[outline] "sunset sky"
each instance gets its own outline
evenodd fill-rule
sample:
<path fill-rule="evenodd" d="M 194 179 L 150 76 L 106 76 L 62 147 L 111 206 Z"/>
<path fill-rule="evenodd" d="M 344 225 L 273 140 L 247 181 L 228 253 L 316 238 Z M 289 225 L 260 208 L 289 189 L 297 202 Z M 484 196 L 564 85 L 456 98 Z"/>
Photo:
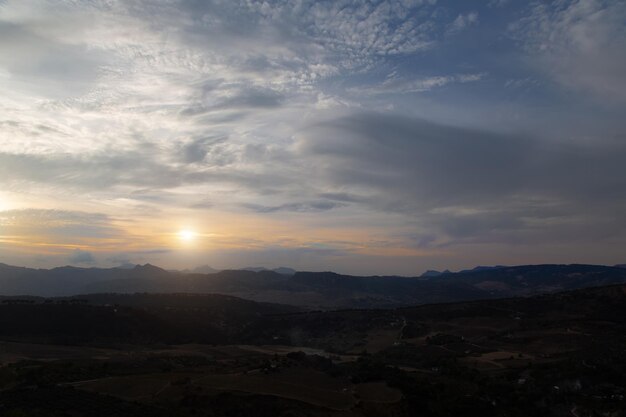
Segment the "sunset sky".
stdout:
<path fill-rule="evenodd" d="M 0 0 L 0 263 L 38 267 L 73 265 L 87 267 L 149 262 L 167 268 L 191 268 L 205 263 L 217 268 L 289 266 L 300 270 L 332 270 L 343 273 L 416 275 L 428 269 L 458 269 L 483 264 L 570 263 L 626 264 L 626 2 L 620 0 L 490 1 L 399 0 L 381 1 L 128 0 L 84 1 Z"/>

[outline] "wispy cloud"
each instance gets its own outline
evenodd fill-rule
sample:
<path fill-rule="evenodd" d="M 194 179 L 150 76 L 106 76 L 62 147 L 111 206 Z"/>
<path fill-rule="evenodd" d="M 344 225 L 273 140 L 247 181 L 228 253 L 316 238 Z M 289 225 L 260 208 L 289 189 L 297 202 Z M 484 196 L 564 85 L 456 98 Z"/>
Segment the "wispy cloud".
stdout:
<path fill-rule="evenodd" d="M 474 25 L 478 24 L 479 20 L 479 16 L 477 12 L 473 11 L 474 12 L 469 12 L 464 14 L 460 14 L 456 17 L 452 23 L 448 25 L 448 33 L 453 34 L 462 31 L 467 28 Z"/>
<path fill-rule="evenodd" d="M 270 213 L 282 211 L 303 212 L 301 213 L 316 212 L 321 212 L 338 208 L 344 206 L 344 204 L 326 200 L 327 201 L 321 200 L 322 201 L 317 201 L 302 203 L 292 203 L 275 206 L 266 206 L 255 204 L 244 204 L 244 207 L 259 213 Z"/>
<path fill-rule="evenodd" d="M 487 75 L 484 73 L 475 73 L 446 75 L 442 75 L 414 78 L 409 78 L 400 76 L 394 72 L 386 77 L 384 81 L 377 85 L 369 85 L 365 87 L 359 87 L 351 88 L 349 92 L 360 94 L 400 94 L 425 92 L 444 87 L 447 85 L 457 83 L 466 83 L 479 81 Z"/>

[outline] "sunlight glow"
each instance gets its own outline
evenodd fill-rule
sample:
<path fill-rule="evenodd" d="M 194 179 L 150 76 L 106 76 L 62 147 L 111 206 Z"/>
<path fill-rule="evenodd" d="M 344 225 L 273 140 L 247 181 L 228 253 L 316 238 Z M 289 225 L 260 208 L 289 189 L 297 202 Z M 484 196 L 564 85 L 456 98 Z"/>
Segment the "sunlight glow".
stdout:
<path fill-rule="evenodd" d="M 10 208 L 9 200 L 7 195 L 1 192 L 0 193 L 0 211 L 3 211 L 11 209 Z"/>
<path fill-rule="evenodd" d="M 194 231 L 187 229 L 183 229 L 178 232 L 178 235 L 179 239 L 185 242 L 190 242 L 194 240 L 197 236 L 197 235 Z"/>

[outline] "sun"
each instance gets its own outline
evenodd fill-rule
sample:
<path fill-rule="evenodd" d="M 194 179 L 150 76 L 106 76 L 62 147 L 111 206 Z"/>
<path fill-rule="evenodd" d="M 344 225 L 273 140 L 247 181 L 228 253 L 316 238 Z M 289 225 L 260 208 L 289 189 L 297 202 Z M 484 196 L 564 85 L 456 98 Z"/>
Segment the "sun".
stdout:
<path fill-rule="evenodd" d="M 194 240 L 197 236 L 197 235 L 194 231 L 187 229 L 183 229 L 178 232 L 178 236 L 181 241 L 186 242 L 190 242 Z"/>

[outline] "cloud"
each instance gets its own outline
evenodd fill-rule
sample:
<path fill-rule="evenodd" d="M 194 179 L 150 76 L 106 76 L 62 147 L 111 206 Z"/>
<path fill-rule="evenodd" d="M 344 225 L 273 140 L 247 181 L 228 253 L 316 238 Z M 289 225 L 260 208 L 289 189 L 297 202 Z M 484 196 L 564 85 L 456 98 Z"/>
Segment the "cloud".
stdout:
<path fill-rule="evenodd" d="M 288 0 L 262 3 L 232 2 L 220 4 L 219 9 L 214 4 L 194 2 L 188 2 L 183 10 L 198 19 L 211 23 L 202 32 L 189 30 L 185 35 L 190 39 L 209 38 L 212 33 L 226 34 L 223 47 L 245 51 L 252 55 L 252 51 L 267 50 L 267 42 L 279 40 L 278 45 L 272 45 L 275 52 L 245 63 L 255 62 L 254 67 L 264 69 L 288 69 L 289 65 L 298 67 L 298 60 L 283 61 L 286 56 L 309 57 L 304 61 L 306 66 L 300 66 L 304 80 L 323 76 L 326 71 L 332 73 L 342 68 L 356 68 L 371 65 L 376 55 L 411 53 L 428 47 L 431 42 L 430 32 L 431 28 L 419 12 L 423 9 L 431 7 L 431 2 L 386 1 L 343 3 Z M 220 47 L 209 42 L 208 47 Z M 316 68 L 326 68 L 321 73 Z M 249 44 L 241 44 L 244 38 Z"/>
<path fill-rule="evenodd" d="M 221 145 L 228 139 L 224 137 L 204 137 L 202 138 L 193 139 L 185 143 L 182 147 L 182 158 L 185 163 L 197 163 L 203 161 L 210 152 L 218 153 Z"/>
<path fill-rule="evenodd" d="M 194 209 L 197 209 L 204 210 L 213 208 L 215 205 L 212 201 L 208 200 L 205 199 L 191 204 L 190 207 Z"/>
<path fill-rule="evenodd" d="M 96 260 L 92 253 L 78 249 L 75 249 L 69 257 L 68 260 L 71 264 L 86 265 L 91 265 L 96 263 Z"/>
<path fill-rule="evenodd" d="M 626 48 L 626 29 L 623 23 L 626 19 L 626 3 L 618 0 L 588 0 L 586 1 L 565 1 L 534 4 L 526 16 L 510 25 L 510 32 L 524 47 L 531 62 L 556 81 L 569 89 L 593 93 L 598 99 L 626 100 L 626 56 L 623 52 Z"/>
<path fill-rule="evenodd" d="M 531 141 L 503 136 L 483 131 L 451 127 L 417 119 L 371 113 L 354 115 L 334 120 L 312 127 L 311 131 L 302 135 L 299 145 L 299 150 L 319 163 L 318 174 L 337 185 L 366 190 L 382 190 L 419 201 L 421 206 L 433 206 L 482 199 L 486 195 L 511 190 L 512 180 L 530 163 L 534 145 Z M 507 177 L 493 176 L 493 172 L 508 172 Z"/>
<path fill-rule="evenodd" d="M 357 202 L 376 211 L 394 211 L 415 217 L 414 227 L 428 234 L 436 233 L 457 242 L 475 239 L 485 241 L 507 239 L 511 244 L 516 238 L 563 239 L 570 234 L 566 231 L 597 227 L 605 232 L 618 234 L 626 228 L 626 222 L 614 214 L 626 205 L 626 178 L 620 174 L 622 161 L 626 158 L 626 147 L 619 142 L 591 146 L 571 143 L 547 143 L 536 138 L 449 126 L 410 118 L 371 113 L 353 115 L 313 126 L 299 138 L 298 151 L 310 159 L 313 176 L 325 189 L 338 191 L 321 194 L 330 199 Z M 593 211 L 586 205 L 593 200 Z M 352 190 L 348 194 L 339 190 Z"/>
<path fill-rule="evenodd" d="M 12 82 L 12 89 L 41 96 L 42 93 L 50 97 L 61 99 L 66 98 L 78 93 L 84 93 L 99 76 L 99 68 L 107 63 L 105 56 L 97 50 L 89 49 L 83 45 L 68 44 L 36 33 L 27 25 L 20 25 L 0 20 L 0 64 L 6 72 L 5 76 L 10 78 Z"/>
<path fill-rule="evenodd" d="M 3 228 L 5 234 L 19 236 L 34 236 L 47 235 L 56 236 L 60 239 L 103 238 L 119 235 L 120 230 L 113 225 L 111 219 L 106 215 L 99 213 L 90 213 L 77 211 L 34 209 L 17 209 L 0 211 L 0 224 Z"/>
<path fill-rule="evenodd" d="M 413 78 L 409 79 L 398 75 L 395 72 L 388 75 L 383 82 L 377 85 L 353 88 L 350 91 L 361 94 L 400 94 L 426 92 L 440 88 L 453 83 L 467 83 L 479 81 L 485 77 L 486 73 L 474 73 L 447 75 L 439 75 L 427 77 Z"/>
<path fill-rule="evenodd" d="M 106 258 L 106 261 L 116 266 L 133 264 L 132 263 L 132 261 L 130 257 L 124 254 L 116 254 Z"/>
<path fill-rule="evenodd" d="M 245 204 L 242 206 L 259 213 L 270 213 L 282 211 L 307 213 L 310 212 L 321 212 L 330 210 L 345 206 L 345 204 L 326 200 L 320 200 L 322 201 L 317 201 L 302 203 L 291 203 L 274 206 L 266 206 L 255 204 Z"/>
<path fill-rule="evenodd" d="M 452 23 L 448 25 L 448 33 L 453 34 L 462 31 L 467 28 L 474 25 L 478 24 L 479 16 L 477 12 L 473 11 L 465 14 L 459 14 Z"/>
<path fill-rule="evenodd" d="M 290 187 L 288 178 L 297 168 L 288 159 L 290 139 L 304 121 L 302 115 L 318 106 L 320 97 L 337 97 L 334 103 L 343 102 L 337 94 L 325 96 L 320 85 L 326 80 L 385 65 L 396 57 L 414 54 L 430 49 L 447 23 L 430 19 L 437 2 L 400 0 L 344 4 L 325 2 L 283 0 L 263 3 L 239 1 L 214 3 L 183 1 L 177 4 L 140 2 L 133 6 L 119 1 L 104 5 L 88 2 L 61 3 L 58 8 L 41 1 L 26 5 L 13 1 L 6 2 L 0 24 L 6 39 L 9 78 L 0 81 L 13 95 L 0 100 L 4 115 L 3 128 L 7 134 L 0 146 L 0 178 L 8 187 L 42 186 L 50 190 L 60 187 L 75 193 L 94 189 L 95 195 L 136 188 L 166 191 L 191 185 L 202 185 L 209 189 L 226 186 L 243 188 L 247 194 L 265 194 Z M 46 61 L 50 53 L 74 64 L 66 80 L 61 80 L 65 95 L 47 94 L 46 80 L 56 78 L 56 64 Z M 468 82 L 473 74 L 459 74 L 438 78 L 405 81 L 416 91 L 454 82 Z M 39 74 L 27 83 L 37 91 L 16 90 L 11 66 L 20 64 L 24 74 Z M 392 92 L 406 85 L 389 85 Z M 80 80 L 80 88 L 71 85 Z"/>
<path fill-rule="evenodd" d="M 172 249 L 160 248 L 155 249 L 135 250 L 124 252 L 109 252 L 109 254 L 105 260 L 108 265 L 116 267 L 119 266 L 128 266 L 132 264 L 149 263 L 147 262 L 153 263 L 162 264 L 163 257 L 171 254 L 174 252 Z"/>
<path fill-rule="evenodd" d="M 180 114 L 186 116 L 191 116 L 232 109 L 240 110 L 245 109 L 273 109 L 281 106 L 285 100 L 285 96 L 279 92 L 269 89 L 252 86 L 242 87 L 232 92 L 232 88 L 222 92 L 223 96 L 217 98 L 212 95 L 207 97 L 205 96 L 202 101 L 182 110 Z"/>
<path fill-rule="evenodd" d="M 511 0 L 490 0 L 488 4 L 488 7 L 494 8 L 500 8 L 504 7 L 509 4 Z"/>
<path fill-rule="evenodd" d="M 130 254 L 130 250 L 163 245 L 162 241 L 149 243 L 121 229 L 186 219 L 232 225 L 232 216 L 283 226 L 297 216 L 298 235 L 320 233 L 350 235 L 336 240 L 377 242 L 382 247 L 407 248 L 420 253 L 461 245 L 505 245 L 512 242 L 571 241 L 582 235 L 603 242 L 622 233 L 624 134 L 622 100 L 626 97 L 624 7 L 621 2 L 605 0 L 537 2 L 525 6 L 496 0 L 470 11 L 458 4 L 415 0 L 340 2 L 310 0 L 126 2 L 6 0 L 0 18 L 0 186 L 12 196 L 7 207 L 66 207 L 60 211 L 19 211 L 0 214 L 3 231 L 91 250 L 99 256 L 104 249 L 86 244 L 87 239 L 122 237 L 133 247 L 118 249 L 131 259 L 175 259 L 174 253 Z M 220 241 L 230 247 L 278 245 L 271 237 L 261 241 L 243 233 Z M 73 207 L 97 207 L 101 214 L 83 213 Z M 592 94 L 571 100 L 571 90 Z"/>
<path fill-rule="evenodd" d="M 127 153 L 109 154 L 99 154 L 87 156 L 58 155 L 44 156 L 25 154 L 0 153 L 0 172 L 5 182 L 18 181 L 30 181 L 36 183 L 59 185 L 86 189 L 97 188 L 107 188 L 122 184 L 141 186 L 173 187 L 183 182 L 184 172 L 178 172 L 170 166 L 157 162 L 147 149 L 144 153 L 137 151 Z"/>

